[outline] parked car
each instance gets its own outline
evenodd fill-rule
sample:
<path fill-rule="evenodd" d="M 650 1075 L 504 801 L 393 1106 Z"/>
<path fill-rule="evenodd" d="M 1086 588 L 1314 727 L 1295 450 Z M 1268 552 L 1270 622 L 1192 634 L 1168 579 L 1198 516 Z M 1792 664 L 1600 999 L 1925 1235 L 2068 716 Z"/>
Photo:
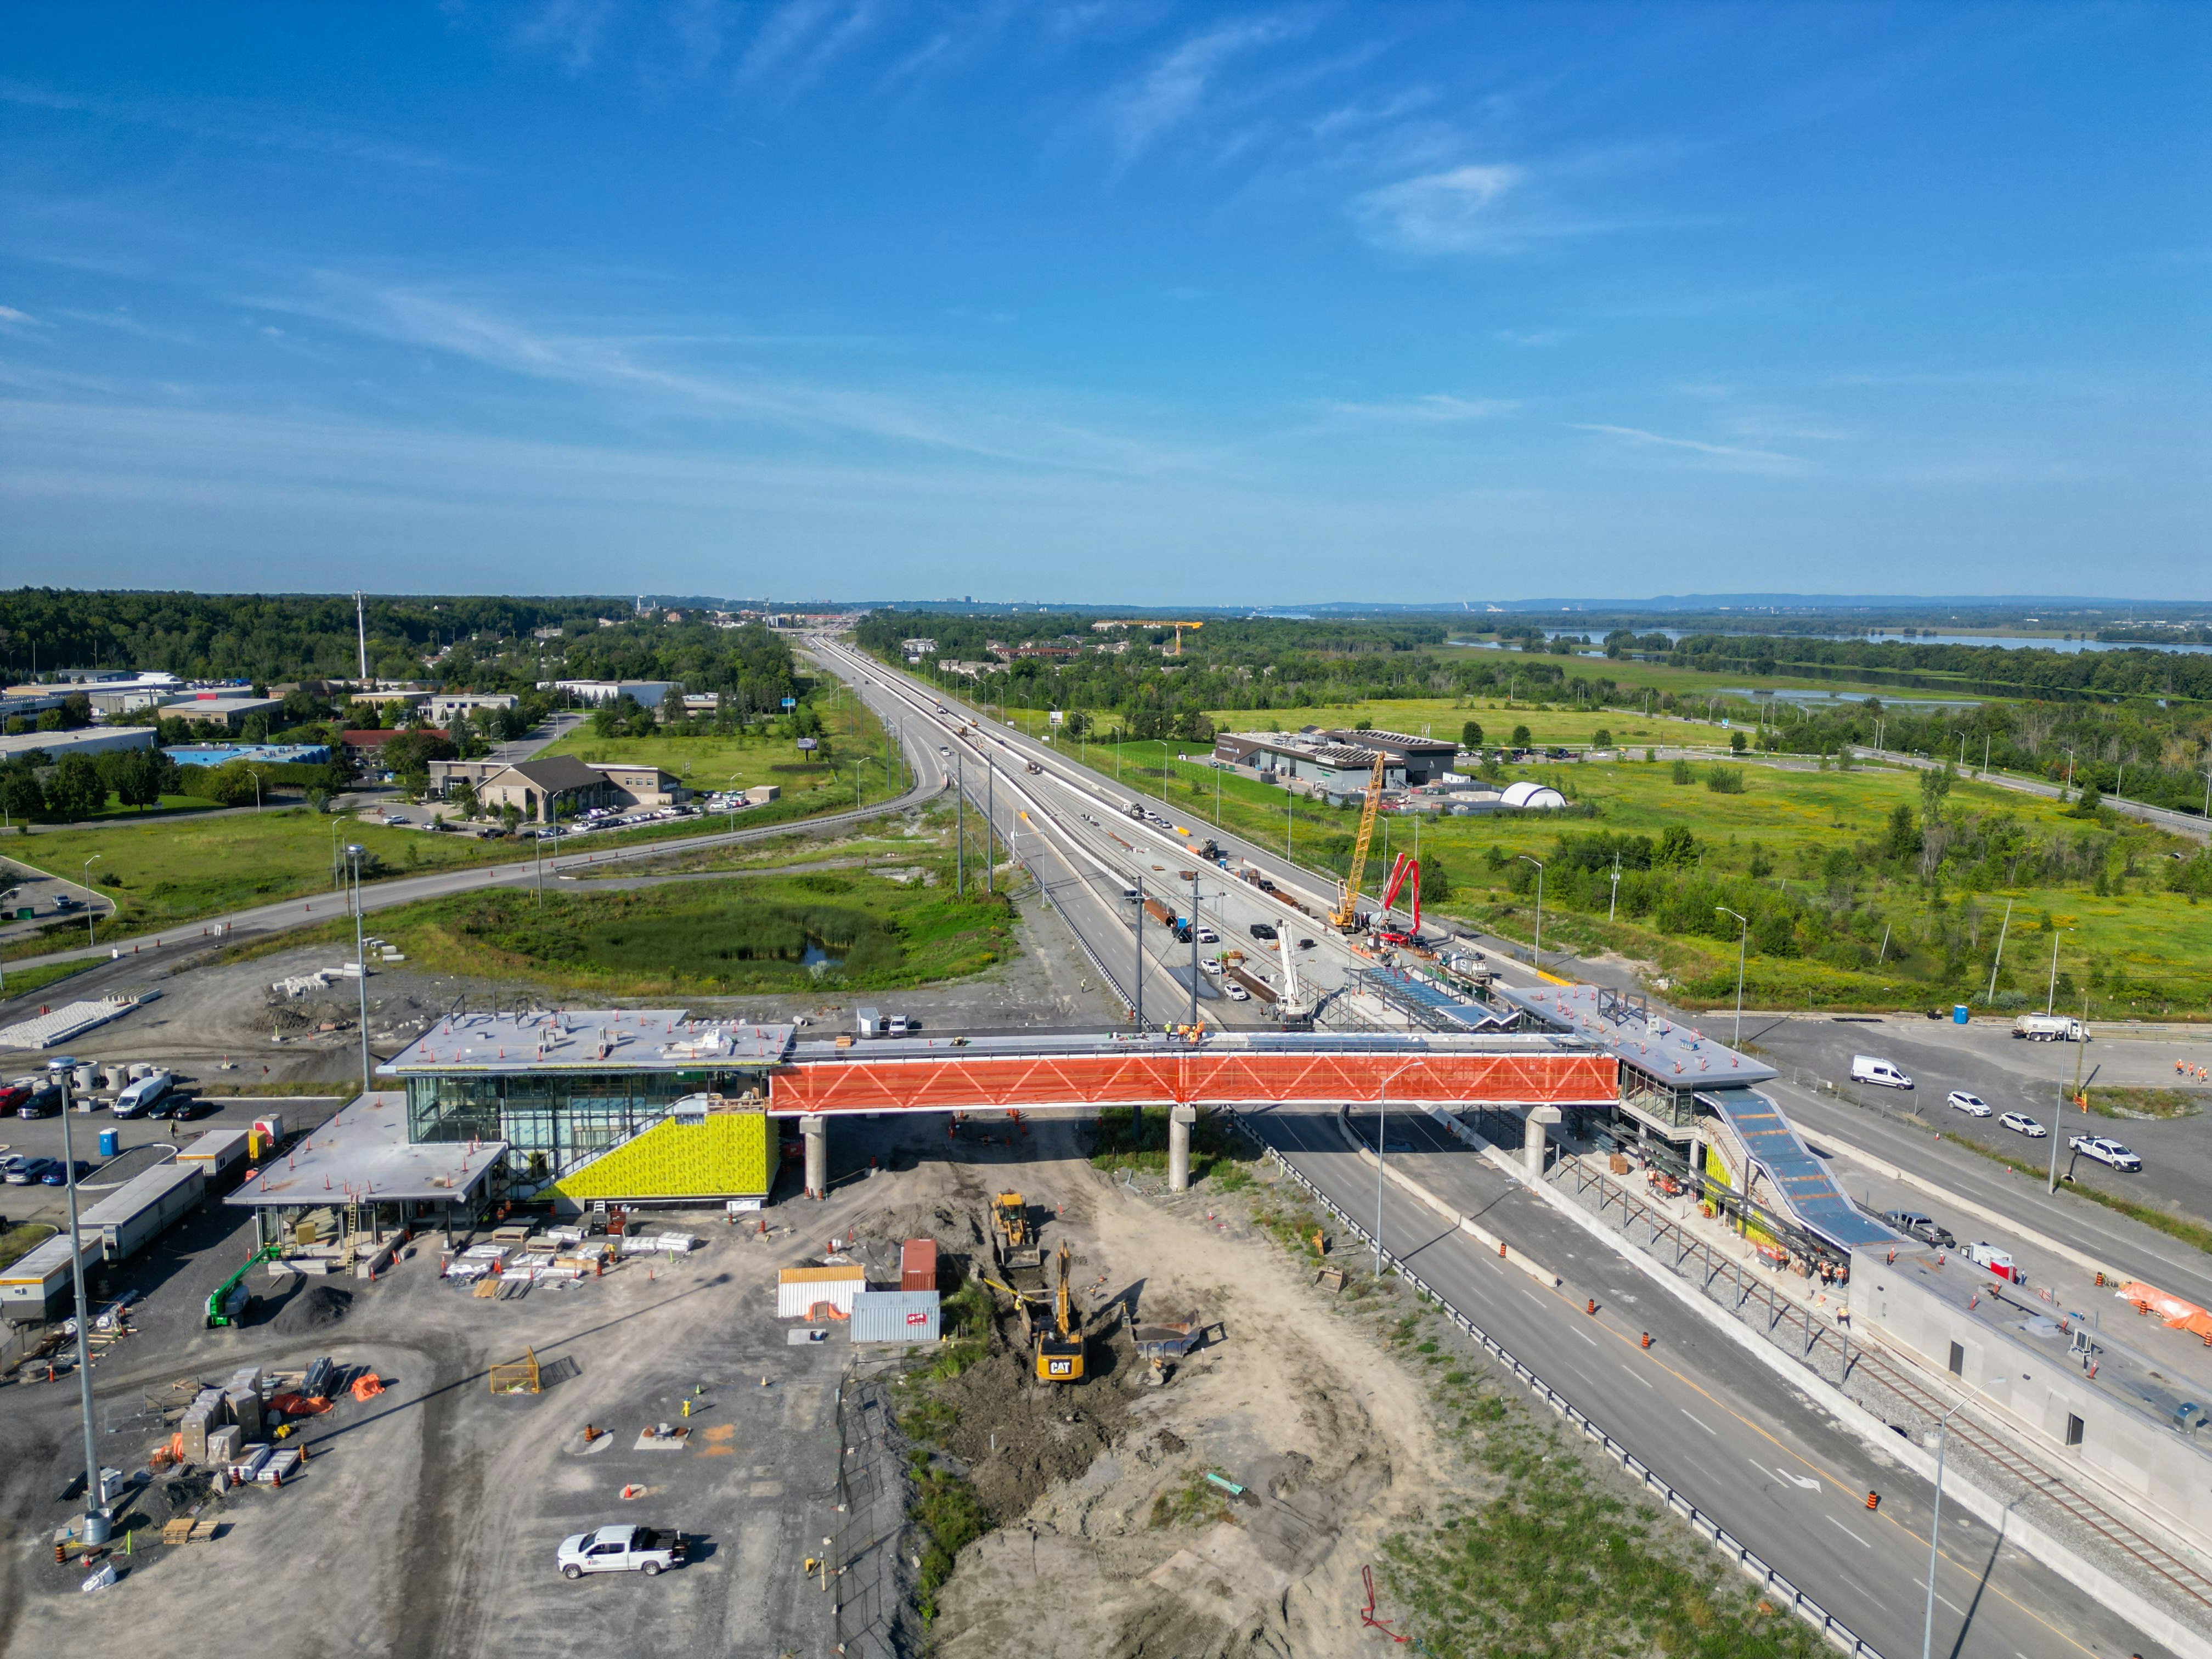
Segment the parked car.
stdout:
<path fill-rule="evenodd" d="M 58 1168 L 54 1159 L 42 1157 L 24 1158 L 6 1172 L 5 1180 L 8 1184 L 25 1185 L 41 1183 L 49 1170 Z"/>
<path fill-rule="evenodd" d="M 46 1163 L 49 1166 L 38 1177 L 43 1185 L 58 1187 L 65 1185 L 69 1180 L 69 1165 L 60 1160 L 48 1159 Z M 87 1160 L 76 1160 L 75 1167 L 76 1178 L 81 1181 L 92 1172 L 94 1166 Z"/>
<path fill-rule="evenodd" d="M 1219 935 L 1212 927 L 1201 924 L 1196 930 L 1198 941 L 1202 944 L 1216 944 L 1219 942 Z"/>
<path fill-rule="evenodd" d="M 1949 1231 L 1924 1213 L 1900 1211 L 1887 1212 L 1882 1218 L 1885 1222 L 1899 1231 L 1937 1248 L 1948 1249 L 1956 1248 L 1956 1239 Z"/>
<path fill-rule="evenodd" d="M 1218 957 L 1208 957 L 1201 959 L 1200 965 L 1201 970 L 1206 974 L 1218 976 L 1224 973 L 1223 965 Z"/>
<path fill-rule="evenodd" d="M 1968 1261 L 1988 1270 L 1999 1278 L 2015 1282 L 2025 1282 L 2009 1253 L 1985 1242 L 1978 1241 L 1967 1247 L 1966 1253 Z"/>
<path fill-rule="evenodd" d="M 563 1576 L 573 1580 L 592 1572 L 638 1571 L 651 1577 L 687 1560 L 688 1543 L 682 1533 L 630 1525 L 611 1525 L 564 1539 L 558 1547 L 556 1562 Z"/>
<path fill-rule="evenodd" d="M 21 1184 L 16 1178 L 19 1171 L 33 1161 L 27 1155 L 17 1153 L 0 1154 L 0 1179 L 11 1183 Z"/>
<path fill-rule="evenodd" d="M 1250 1000 L 1250 994 L 1243 986 L 1233 981 L 1225 981 L 1223 988 L 1225 995 L 1231 1000 L 1241 1002 Z"/>
<path fill-rule="evenodd" d="M 82 908 L 82 902 L 69 894 L 64 893 L 57 895 L 53 902 L 53 907 L 56 912 L 70 912 Z"/>
<path fill-rule="evenodd" d="M 2121 1143 L 2104 1136 L 2076 1135 L 2069 1139 L 2069 1146 L 2073 1152 L 2089 1157 L 2114 1169 L 2128 1172 L 2139 1172 L 2143 1166 L 2140 1157 Z"/>
<path fill-rule="evenodd" d="M 1854 1055 L 1850 1066 L 1850 1077 L 1852 1081 L 1910 1091 L 1914 1087 L 1912 1079 L 1888 1060 L 1869 1055 Z"/>
<path fill-rule="evenodd" d="M 165 1071 L 154 1073 L 131 1084 L 120 1092 L 112 1105 L 113 1115 L 119 1118 L 135 1117 L 161 1101 L 170 1091 L 172 1074 Z"/>
<path fill-rule="evenodd" d="M 2016 1111 L 2008 1111 L 2000 1115 L 1997 1121 L 2001 1126 L 2032 1139 L 2046 1137 L 2049 1132 L 2040 1122 L 2026 1114 Z"/>
<path fill-rule="evenodd" d="M 1967 1091 L 1954 1090 L 1947 1096 L 1947 1103 L 1950 1107 L 1978 1118 L 1985 1118 L 1992 1115 L 1992 1109 L 1978 1097 Z"/>
<path fill-rule="evenodd" d="M 0 1088 L 0 1114 L 15 1111 L 31 1097 L 31 1079 L 18 1079 Z"/>
<path fill-rule="evenodd" d="M 50 1078 L 25 1079 L 27 1087 L 20 1103 L 15 1109 L 17 1117 L 24 1119 L 35 1119 L 59 1114 L 62 1091 L 58 1082 Z"/>

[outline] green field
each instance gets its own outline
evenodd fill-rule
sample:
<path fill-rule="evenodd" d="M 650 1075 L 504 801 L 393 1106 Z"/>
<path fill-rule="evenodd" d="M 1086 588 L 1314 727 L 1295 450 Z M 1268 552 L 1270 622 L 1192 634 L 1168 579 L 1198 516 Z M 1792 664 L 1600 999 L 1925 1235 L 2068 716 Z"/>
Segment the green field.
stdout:
<path fill-rule="evenodd" d="M 586 723 L 543 751 L 549 755 L 573 755 L 586 762 L 626 762 L 656 764 L 698 793 L 779 785 L 786 796 L 820 796 L 823 811 L 833 795 L 840 806 L 852 805 L 856 773 L 863 800 L 875 800 L 905 787 L 895 767 L 886 772 L 884 732 L 875 718 L 841 684 L 830 684 L 808 698 L 823 726 L 823 749 L 811 754 L 797 749 L 793 738 L 759 729 L 740 735 L 600 737 Z"/>
<path fill-rule="evenodd" d="M 377 916 L 379 936 L 401 950 L 416 971 L 527 980 L 560 990 L 629 997 L 890 989 L 979 973 L 1012 954 L 1013 910 L 1005 895 L 954 896 L 949 881 L 934 887 L 855 870 L 670 884 L 635 890 L 486 892 L 404 907 Z"/>
<path fill-rule="evenodd" d="M 2109 812 L 2085 821 L 2056 802 L 1958 778 L 1928 827 L 1921 772 L 1878 767 L 1831 771 L 1735 764 L 1741 793 L 1715 793 L 1700 763 L 1684 785 L 1671 765 L 1633 761 L 1533 765 L 1507 771 L 1557 785 L 1584 815 L 1426 818 L 1417 835 L 1430 894 L 1441 871 L 1449 896 L 1430 907 L 1526 943 L 1534 930 L 1534 872 L 1520 854 L 1546 860 L 1545 947 L 1620 954 L 1647 963 L 1680 1001 L 1715 1004 L 1734 997 L 1739 925 L 1717 912 L 1721 904 L 1753 916 L 1744 996 L 1754 1006 L 1896 1007 L 1984 999 L 2000 933 L 2005 939 L 1996 1006 L 2044 1006 L 2056 930 L 2059 1000 L 2077 1009 L 2085 990 L 2095 1015 L 2212 1016 L 2212 907 L 2167 884 L 2196 845 Z M 1342 869 L 1358 811 L 1299 799 L 1291 811 L 1284 791 L 1197 763 L 1170 761 L 1173 800 L 1186 801 L 1192 827 L 1219 821 L 1253 839 L 1311 864 Z M 1665 837 L 1671 828 L 1690 833 L 1681 862 L 1624 876 L 1619 915 L 1609 922 L 1610 868 L 1577 871 L 1560 862 L 1561 837 Z M 1897 868 L 1875 854 L 1900 806 L 1942 854 L 1931 870 Z M 1370 855 L 1367 887 L 1374 891 L 1394 852 L 1417 850 L 1414 823 L 1399 816 L 1382 820 Z M 1158 745 L 1128 744 L 1121 760 L 1126 779 L 1159 787 Z"/>
<path fill-rule="evenodd" d="M 333 847 L 349 841 L 368 849 L 369 880 L 530 858 L 534 843 L 383 826 L 348 816 L 319 815 L 302 806 L 211 817 L 172 817 L 50 831 L 9 840 L 5 854 L 17 863 L 74 881 L 83 880 L 88 858 L 92 882 L 118 907 L 117 916 L 99 918 L 100 944 L 161 936 L 232 911 L 297 897 L 304 907 L 334 891 Z M 593 738 L 572 733 L 553 752 L 586 752 L 588 758 L 651 760 L 705 788 L 720 787 L 729 772 L 748 764 L 757 773 L 746 782 L 781 784 L 783 799 L 738 815 L 739 827 L 794 821 L 850 808 L 854 801 L 852 760 L 860 761 L 864 800 L 883 798 L 882 732 L 842 687 L 825 686 L 809 696 L 832 738 L 831 764 L 802 763 L 787 739 L 715 738 Z M 715 819 L 690 819 L 592 836 L 580 847 L 609 848 L 708 833 L 723 825 Z M 9 959 L 70 948 L 85 939 L 82 916 L 9 941 L 3 953 Z"/>

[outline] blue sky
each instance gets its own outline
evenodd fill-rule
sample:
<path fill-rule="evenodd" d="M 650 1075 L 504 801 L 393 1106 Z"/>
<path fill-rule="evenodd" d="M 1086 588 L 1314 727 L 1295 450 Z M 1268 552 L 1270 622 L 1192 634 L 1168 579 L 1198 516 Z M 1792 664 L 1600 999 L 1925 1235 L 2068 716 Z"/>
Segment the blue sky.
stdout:
<path fill-rule="evenodd" d="M 448 0 L 447 4 L 19 7 L 0 95 L 0 579 L 84 586 L 714 593 L 1235 604 L 1765 591 L 2211 596 L 2206 88 L 2212 79 L 2212 6 L 2188 5 L 1173 5 L 1163 3 Z"/>

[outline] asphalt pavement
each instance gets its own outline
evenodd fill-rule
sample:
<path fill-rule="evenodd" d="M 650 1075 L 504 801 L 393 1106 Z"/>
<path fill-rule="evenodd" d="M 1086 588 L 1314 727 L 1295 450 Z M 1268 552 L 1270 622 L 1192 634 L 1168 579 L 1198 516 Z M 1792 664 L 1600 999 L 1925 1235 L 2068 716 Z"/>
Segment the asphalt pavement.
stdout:
<path fill-rule="evenodd" d="M 1543 1287 L 1390 1183 L 1379 1197 L 1386 1249 L 1668 1481 L 1885 1655 L 1900 1658 L 1920 1649 L 1932 1493 L 1927 1484 L 1874 1453 L 1705 1321 L 1420 1115 L 1390 1119 L 1391 1155 L 1430 1188 L 1563 1277 L 1559 1289 Z M 1934 1651 L 1960 1659 L 2022 1659 L 2022 1656 L 2163 1654 L 2121 1619 L 2065 1583 L 1953 1505 L 1943 1515 Z M 1326 1114 L 1261 1110 L 1245 1120 L 1322 1192 L 1371 1231 L 1378 1203 L 1376 1172 L 1352 1152 Z M 1864 1507 L 1869 1491 L 1881 1494 L 1876 1511 Z M 1364 1270 L 1348 1246 L 1343 1266 Z"/>

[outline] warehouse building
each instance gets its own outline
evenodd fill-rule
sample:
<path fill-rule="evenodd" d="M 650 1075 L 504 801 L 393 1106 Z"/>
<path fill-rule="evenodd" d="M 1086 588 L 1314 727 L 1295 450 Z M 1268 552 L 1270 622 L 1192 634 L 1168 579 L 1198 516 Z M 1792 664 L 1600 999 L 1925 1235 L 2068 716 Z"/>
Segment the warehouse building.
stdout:
<path fill-rule="evenodd" d="M 1338 795 L 1363 792 L 1367 787 L 1377 750 L 1334 741 L 1330 736 L 1310 729 L 1298 733 L 1218 733 L 1212 755 L 1215 762 L 1251 769 L 1266 781 L 1304 784 L 1323 793 Z M 1403 788 L 1407 782 L 1406 762 L 1392 757 L 1385 761 L 1384 787 Z"/>
<path fill-rule="evenodd" d="M 281 699 L 211 692 L 192 693 L 161 704 L 161 714 L 162 720 L 179 719 L 192 724 L 219 725 L 235 732 L 249 715 L 271 716 L 282 710 Z"/>
<path fill-rule="evenodd" d="M 10 736 L 0 736 L 0 762 L 35 752 L 44 752 L 48 763 L 58 763 L 67 754 L 94 754 L 155 746 L 157 733 L 150 727 L 94 727 L 72 731 L 29 732 Z"/>

